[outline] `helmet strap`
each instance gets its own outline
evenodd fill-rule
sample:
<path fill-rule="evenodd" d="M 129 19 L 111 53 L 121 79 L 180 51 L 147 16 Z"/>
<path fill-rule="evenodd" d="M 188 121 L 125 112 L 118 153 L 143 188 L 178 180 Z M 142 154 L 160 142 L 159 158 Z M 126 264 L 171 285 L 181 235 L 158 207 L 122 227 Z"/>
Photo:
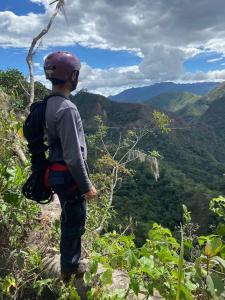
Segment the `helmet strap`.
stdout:
<path fill-rule="evenodd" d="M 74 71 L 72 74 L 70 81 L 71 85 L 71 91 L 74 91 L 76 89 L 78 82 L 79 75 L 79 71 Z"/>

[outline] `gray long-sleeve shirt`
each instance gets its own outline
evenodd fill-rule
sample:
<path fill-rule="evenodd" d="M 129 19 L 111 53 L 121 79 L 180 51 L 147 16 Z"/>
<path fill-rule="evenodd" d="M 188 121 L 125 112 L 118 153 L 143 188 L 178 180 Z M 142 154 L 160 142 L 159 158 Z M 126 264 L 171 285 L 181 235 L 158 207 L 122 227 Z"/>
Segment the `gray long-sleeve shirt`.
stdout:
<path fill-rule="evenodd" d="M 81 194 L 84 194 L 90 190 L 92 185 L 89 179 L 85 165 L 87 157 L 87 151 L 83 127 L 80 115 L 75 105 L 69 100 L 63 97 L 55 95 L 48 99 L 45 117 L 46 117 L 46 122 L 49 151 L 49 159 L 51 162 L 64 161 L 67 165 L 72 175 L 80 190 Z"/>

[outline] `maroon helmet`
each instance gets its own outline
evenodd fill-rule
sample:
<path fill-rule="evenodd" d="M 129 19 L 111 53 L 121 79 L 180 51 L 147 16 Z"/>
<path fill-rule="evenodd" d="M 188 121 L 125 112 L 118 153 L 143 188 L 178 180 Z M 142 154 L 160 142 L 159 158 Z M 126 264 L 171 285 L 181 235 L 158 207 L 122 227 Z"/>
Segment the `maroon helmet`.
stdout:
<path fill-rule="evenodd" d="M 64 81 L 67 81 L 70 77 L 73 71 L 80 71 L 81 65 L 79 58 L 72 54 L 73 53 L 65 52 L 58 52 L 52 53 L 47 56 L 44 63 L 44 69 L 46 77 L 47 80 L 56 79 Z"/>

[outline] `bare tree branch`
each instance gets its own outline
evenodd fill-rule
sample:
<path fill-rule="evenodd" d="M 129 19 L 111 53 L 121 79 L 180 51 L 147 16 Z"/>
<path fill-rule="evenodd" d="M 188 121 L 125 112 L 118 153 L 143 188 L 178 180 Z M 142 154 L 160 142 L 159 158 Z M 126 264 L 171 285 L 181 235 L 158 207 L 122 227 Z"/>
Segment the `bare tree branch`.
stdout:
<path fill-rule="evenodd" d="M 143 160 L 147 160 L 150 164 L 153 173 L 156 181 L 157 181 L 159 177 L 159 173 L 158 162 L 156 158 L 154 157 L 148 157 L 148 155 L 143 153 L 142 152 L 138 150 L 134 150 L 137 145 L 140 141 L 142 139 L 148 134 L 152 131 L 150 129 L 146 129 L 143 131 L 141 131 L 140 135 L 135 134 L 136 139 L 127 151 L 122 157 L 119 161 L 116 161 L 116 165 L 113 167 L 112 172 L 112 179 L 111 179 L 109 197 L 108 203 L 103 215 L 100 225 L 95 231 L 95 233 L 100 234 L 104 228 L 105 225 L 107 221 L 108 212 L 112 206 L 114 193 L 118 183 L 118 175 L 120 167 L 121 166 L 126 166 L 126 164 L 137 159 Z M 113 160 L 117 154 L 122 147 L 121 146 L 121 142 L 122 136 L 120 132 L 119 144 L 113 156 Z M 101 139 L 102 143 L 103 141 L 103 147 L 107 149 L 105 144 L 102 138 Z"/>
<path fill-rule="evenodd" d="M 113 156 L 113 158 L 115 158 L 117 154 L 121 147 L 121 144 L 122 134 L 120 131 L 119 141 L 118 146 Z"/>
<path fill-rule="evenodd" d="M 57 4 L 54 12 L 50 19 L 48 24 L 47 25 L 37 36 L 33 38 L 26 60 L 28 65 L 29 70 L 30 86 L 30 94 L 29 105 L 31 105 L 34 101 L 34 82 L 33 63 L 33 57 L 35 53 L 35 48 L 38 43 L 38 47 L 39 46 L 41 39 L 47 34 L 50 29 L 55 18 L 64 4 L 64 0 L 57 0 L 51 3 L 52 4 L 56 2 L 57 2 Z"/>
<path fill-rule="evenodd" d="M 98 234 L 100 234 L 101 233 L 103 229 L 107 218 L 107 214 L 112 205 L 113 200 L 114 190 L 117 184 L 118 178 L 118 166 L 117 166 L 113 168 L 112 175 L 112 179 L 110 187 L 109 201 L 108 206 L 105 212 L 104 213 L 100 226 L 94 231 Z"/>
<path fill-rule="evenodd" d="M 103 147 L 107 154 L 111 157 L 111 155 L 107 148 L 107 147 L 101 134 L 101 141 L 103 145 Z"/>
<path fill-rule="evenodd" d="M 26 93 L 27 97 L 30 97 L 30 94 L 24 86 L 21 81 L 20 79 L 19 83 L 21 86 L 24 92 Z"/>
<path fill-rule="evenodd" d="M 50 19 L 49 23 L 48 23 L 46 28 L 45 28 L 34 38 L 33 39 L 26 58 L 29 70 L 30 86 L 30 91 L 29 93 L 20 81 L 19 83 L 26 94 L 29 100 L 29 106 L 33 103 L 34 99 L 34 83 L 33 62 L 33 57 L 41 43 L 41 41 L 44 35 L 46 35 L 51 27 L 52 24 L 59 11 L 63 6 L 64 4 L 64 0 L 57 0 L 53 3 L 57 2 L 57 4 L 54 12 Z M 20 137 L 16 136 L 15 148 L 14 151 L 22 163 L 25 165 L 26 161 L 26 157 L 19 143 L 19 138 Z"/>
<path fill-rule="evenodd" d="M 119 161 L 119 163 L 122 163 L 123 161 L 129 154 L 137 145 L 143 137 L 147 135 L 149 132 L 150 131 L 146 131 L 139 136 L 140 137 L 136 136 L 136 140 L 132 146 L 124 155 Z"/>

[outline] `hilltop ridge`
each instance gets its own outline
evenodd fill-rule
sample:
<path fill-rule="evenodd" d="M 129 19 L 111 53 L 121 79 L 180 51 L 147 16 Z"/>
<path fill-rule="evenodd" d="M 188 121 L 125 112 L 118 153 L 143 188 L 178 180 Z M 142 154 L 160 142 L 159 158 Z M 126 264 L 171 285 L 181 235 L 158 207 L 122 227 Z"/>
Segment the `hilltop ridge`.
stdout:
<path fill-rule="evenodd" d="M 200 95 L 204 95 L 208 93 L 219 85 L 219 83 L 213 82 L 205 82 L 186 84 L 177 83 L 169 82 L 162 82 L 147 86 L 141 87 L 128 89 L 116 95 L 108 96 L 111 100 L 119 102 L 143 102 L 148 100 L 153 97 L 157 96 L 164 93 L 175 93 L 188 92 L 194 94 Z"/>

